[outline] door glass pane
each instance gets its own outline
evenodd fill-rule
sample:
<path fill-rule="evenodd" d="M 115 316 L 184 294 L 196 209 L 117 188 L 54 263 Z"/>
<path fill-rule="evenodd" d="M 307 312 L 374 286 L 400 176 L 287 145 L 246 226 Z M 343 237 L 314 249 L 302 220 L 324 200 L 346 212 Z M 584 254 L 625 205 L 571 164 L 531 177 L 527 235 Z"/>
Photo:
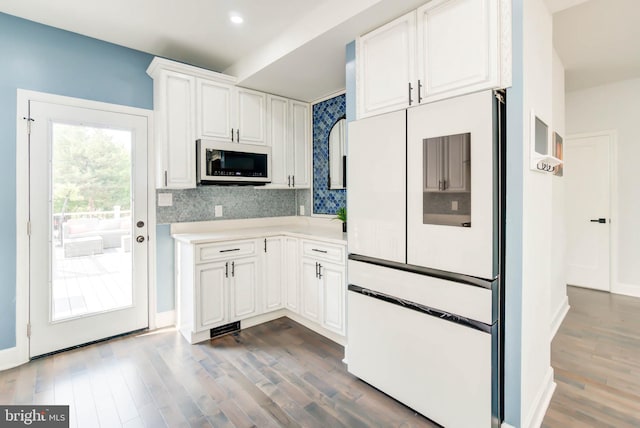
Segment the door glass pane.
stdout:
<path fill-rule="evenodd" d="M 471 133 L 464 133 L 424 139 L 423 143 L 423 224 L 430 224 L 463 227 L 471 227 L 471 159 L 470 155 Z"/>
<path fill-rule="evenodd" d="M 54 123 L 52 128 L 51 201 L 51 287 L 51 320 L 55 321 L 98 313 L 131 306 L 133 301 L 131 244 L 132 228 L 131 214 L 132 200 L 131 184 L 132 158 L 131 154 L 132 132 L 128 131 L 58 123 Z"/>

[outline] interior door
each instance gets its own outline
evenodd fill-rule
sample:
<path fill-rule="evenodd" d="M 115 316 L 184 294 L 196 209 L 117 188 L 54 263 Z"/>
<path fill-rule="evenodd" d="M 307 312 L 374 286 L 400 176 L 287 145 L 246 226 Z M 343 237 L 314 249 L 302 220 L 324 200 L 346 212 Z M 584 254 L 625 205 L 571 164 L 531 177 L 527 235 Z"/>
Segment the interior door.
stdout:
<path fill-rule="evenodd" d="M 609 162 L 610 144 L 610 135 L 597 135 L 566 139 L 564 150 L 564 179 L 566 184 L 567 236 L 567 262 L 566 279 L 568 284 L 601 290 L 610 291 L 610 166 Z"/>
<path fill-rule="evenodd" d="M 495 99 L 491 90 L 415 107 L 407 112 L 407 263 L 415 265 L 489 279 L 495 278 L 496 273 L 494 237 L 497 196 L 495 179 L 497 143 L 494 114 Z M 428 157 L 428 148 L 435 141 L 441 143 L 448 142 L 450 147 L 441 149 L 445 152 L 453 150 L 459 140 L 468 141 L 470 154 L 469 158 L 462 156 L 455 157 L 461 164 L 456 168 L 469 171 L 470 177 L 469 188 L 461 188 L 455 192 L 449 187 L 450 177 L 444 177 L 439 191 L 425 191 L 425 180 L 430 177 Z M 450 164 L 444 171 L 452 171 Z"/>
<path fill-rule="evenodd" d="M 35 101 L 29 101 L 30 115 L 33 120 L 30 138 L 30 193 L 29 197 L 31 230 L 30 239 L 30 320 L 31 328 L 30 353 L 32 357 L 148 327 L 147 196 L 147 120 L 145 116 Z"/>

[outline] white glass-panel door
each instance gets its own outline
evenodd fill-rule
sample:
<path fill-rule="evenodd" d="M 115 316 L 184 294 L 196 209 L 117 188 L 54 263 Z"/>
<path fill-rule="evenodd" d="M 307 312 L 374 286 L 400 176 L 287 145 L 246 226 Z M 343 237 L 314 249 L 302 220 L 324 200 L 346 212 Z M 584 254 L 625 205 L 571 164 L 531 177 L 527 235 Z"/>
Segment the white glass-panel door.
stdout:
<path fill-rule="evenodd" d="M 36 101 L 29 101 L 30 116 L 33 120 L 30 138 L 30 321 L 31 327 L 30 356 L 36 356 L 147 327 L 148 323 L 147 198 L 147 118 L 143 116 Z"/>

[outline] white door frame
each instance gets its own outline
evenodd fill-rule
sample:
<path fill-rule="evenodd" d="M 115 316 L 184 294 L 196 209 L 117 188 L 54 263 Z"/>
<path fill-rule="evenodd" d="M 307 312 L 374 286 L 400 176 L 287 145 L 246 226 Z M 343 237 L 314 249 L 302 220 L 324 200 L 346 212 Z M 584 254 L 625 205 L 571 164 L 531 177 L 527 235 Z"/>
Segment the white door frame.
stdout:
<path fill-rule="evenodd" d="M 29 341 L 27 335 L 27 325 L 29 321 L 29 245 L 28 232 L 29 210 L 29 149 L 28 144 L 29 134 L 28 130 L 29 126 L 27 118 L 29 117 L 28 104 L 29 100 L 95 109 L 147 117 L 148 153 L 147 159 L 148 173 L 148 234 L 150 244 L 148 254 L 148 279 L 149 329 L 155 328 L 156 302 L 156 237 L 155 166 L 153 128 L 153 111 L 144 109 L 27 90 L 17 89 L 16 120 L 16 345 L 11 356 L 7 355 L 6 361 L 0 361 L 0 370 L 22 364 L 29 361 Z"/>
<path fill-rule="evenodd" d="M 640 297 L 638 294 L 630 294 L 630 291 L 626 291 L 624 285 L 618 283 L 618 238 L 619 234 L 618 219 L 618 191 L 617 168 L 618 164 L 617 151 L 617 130 L 604 130 L 604 131 L 570 134 L 565 137 L 565 145 L 568 140 L 608 136 L 610 141 L 609 152 L 609 180 L 610 184 L 609 188 L 610 222 L 611 227 L 609 240 L 610 244 L 609 256 L 610 270 L 609 277 L 610 293 L 634 295 Z"/>

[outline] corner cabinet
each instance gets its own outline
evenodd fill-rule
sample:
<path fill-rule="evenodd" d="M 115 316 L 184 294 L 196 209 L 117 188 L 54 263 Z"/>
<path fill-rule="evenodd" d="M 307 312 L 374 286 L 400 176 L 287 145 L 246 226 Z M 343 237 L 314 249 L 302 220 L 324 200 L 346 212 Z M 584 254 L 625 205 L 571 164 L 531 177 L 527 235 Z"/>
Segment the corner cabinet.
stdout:
<path fill-rule="evenodd" d="M 266 187 L 275 188 L 310 188 L 310 109 L 309 104 L 277 96 L 269 95 L 267 99 L 268 125 L 267 130 L 268 142 L 272 149 L 272 182 Z"/>
<path fill-rule="evenodd" d="M 334 340 L 342 340 L 346 333 L 346 304 L 345 245 L 288 236 L 271 236 L 243 240 L 192 244 L 176 239 L 176 290 L 178 298 L 177 328 L 190 343 L 196 343 L 210 338 L 211 330 L 240 320 L 243 326 L 253 325 L 288 315 L 302 324 Z"/>
<path fill-rule="evenodd" d="M 357 99 L 358 119 L 486 89 L 510 86 L 510 21 L 509 0 L 432 0 L 421 7 L 359 38 L 357 44 Z"/>

